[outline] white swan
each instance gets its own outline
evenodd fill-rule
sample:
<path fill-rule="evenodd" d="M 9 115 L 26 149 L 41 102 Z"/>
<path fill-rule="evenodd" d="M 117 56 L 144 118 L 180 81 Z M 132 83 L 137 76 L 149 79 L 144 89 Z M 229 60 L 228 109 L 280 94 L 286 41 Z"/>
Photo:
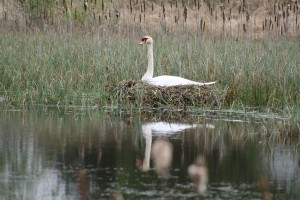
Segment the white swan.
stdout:
<path fill-rule="evenodd" d="M 216 81 L 212 82 L 197 82 L 180 77 L 176 76 L 171 76 L 165 75 L 161 76 L 153 77 L 154 66 L 153 59 L 153 39 L 149 36 L 143 36 L 139 44 L 144 45 L 142 44 L 147 44 L 148 48 L 148 54 L 147 52 L 148 61 L 148 65 L 146 73 L 144 75 L 141 80 L 151 85 L 158 86 L 164 86 L 168 87 L 172 86 L 189 85 L 196 85 L 203 86 L 210 85 L 216 83 Z"/>

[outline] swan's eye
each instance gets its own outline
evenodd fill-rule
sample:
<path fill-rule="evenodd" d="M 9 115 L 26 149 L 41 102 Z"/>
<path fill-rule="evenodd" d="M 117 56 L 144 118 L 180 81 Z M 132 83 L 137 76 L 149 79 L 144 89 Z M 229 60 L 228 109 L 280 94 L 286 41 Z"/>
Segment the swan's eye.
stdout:
<path fill-rule="evenodd" d="M 146 42 L 148 38 L 142 38 L 142 41 L 145 42 Z"/>

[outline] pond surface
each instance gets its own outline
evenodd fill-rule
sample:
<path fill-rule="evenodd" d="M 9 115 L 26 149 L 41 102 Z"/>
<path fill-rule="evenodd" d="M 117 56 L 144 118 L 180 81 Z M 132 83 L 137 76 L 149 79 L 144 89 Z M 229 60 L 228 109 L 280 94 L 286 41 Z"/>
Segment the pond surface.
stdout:
<path fill-rule="evenodd" d="M 202 117 L 182 117 L 178 120 L 163 120 L 161 116 L 128 115 L 119 117 L 95 111 L 80 113 L 63 113 L 56 111 L 41 111 L 37 112 L 19 111 L 4 111 L 0 115 L 0 199 L 272 199 L 300 199 L 300 193 L 299 142 L 297 134 L 291 135 L 288 123 L 283 120 L 260 120 L 248 118 L 247 120 L 209 119 Z M 197 158 L 199 163 L 192 165 Z"/>

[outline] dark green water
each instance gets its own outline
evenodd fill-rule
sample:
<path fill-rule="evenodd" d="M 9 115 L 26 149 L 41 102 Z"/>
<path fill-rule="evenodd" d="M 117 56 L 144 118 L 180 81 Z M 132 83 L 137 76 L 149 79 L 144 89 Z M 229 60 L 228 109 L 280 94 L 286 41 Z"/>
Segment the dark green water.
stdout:
<path fill-rule="evenodd" d="M 300 173 L 299 162 L 300 158 L 298 137 L 288 135 L 284 121 L 278 120 L 253 120 L 249 119 L 245 121 L 217 119 L 207 119 L 199 117 L 189 119 L 182 117 L 180 121 L 170 120 L 163 122 L 158 116 L 144 117 L 137 114 L 120 117 L 116 117 L 96 111 L 80 113 L 71 112 L 63 114 L 57 111 L 24 112 L 18 111 L 5 111 L 0 113 L 0 199 L 115 199 L 189 199 L 261 199 L 267 196 L 271 196 L 275 199 L 300 199 Z M 173 148 L 172 159 L 170 170 L 162 176 L 158 174 L 149 153 L 154 143 L 161 139 L 169 142 Z M 200 193 L 196 191 L 193 183 L 188 173 L 188 168 L 199 154 L 206 159 L 209 180 L 206 191 Z"/>

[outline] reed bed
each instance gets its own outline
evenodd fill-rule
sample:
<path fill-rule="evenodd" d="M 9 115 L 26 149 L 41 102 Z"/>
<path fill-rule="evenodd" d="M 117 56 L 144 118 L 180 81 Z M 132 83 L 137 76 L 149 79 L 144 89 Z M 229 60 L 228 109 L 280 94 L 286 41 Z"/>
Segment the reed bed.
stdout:
<path fill-rule="evenodd" d="M 64 34 L 75 34 L 79 32 L 83 34 L 93 34 L 99 32 L 117 33 L 122 34 L 131 35 L 142 32 L 162 31 L 171 34 L 175 34 L 179 36 L 187 32 L 212 40 L 219 39 L 225 39 L 229 36 L 238 39 L 249 38 L 253 39 L 264 38 L 297 37 L 300 33 L 300 21 L 299 23 L 300 5 L 298 0 L 267 0 L 239 1 L 225 0 L 221 1 L 217 0 L 208 1 L 196 0 L 126 0 L 122 1 L 114 0 L 63 0 L 59 1 L 17 0 L 7 1 L 3 0 L 0 6 L 0 19 L 2 29 L 24 32 L 36 31 L 57 32 Z"/>
<path fill-rule="evenodd" d="M 138 45 L 139 37 L 122 37 L 118 35 L 99 35 L 92 37 L 80 36 L 63 36 L 56 34 L 38 34 L 3 33 L 0 42 L 1 49 L 0 54 L 0 88 L 1 104 L 7 107 L 17 107 L 35 104 L 68 106 L 72 105 L 83 106 L 108 106 L 111 102 L 108 87 L 133 80 L 139 81 L 146 70 L 147 63 L 146 54 L 146 49 Z M 232 39 L 214 41 L 204 40 L 193 35 L 184 35 L 179 38 L 168 34 L 157 33 L 153 35 L 154 41 L 155 75 L 167 74 L 181 76 L 189 79 L 201 81 L 209 81 L 218 80 L 217 85 L 208 87 L 213 91 L 226 91 L 226 95 L 218 106 L 223 107 L 240 107 L 250 106 L 265 107 L 282 110 L 287 108 L 291 111 L 300 105 L 300 75 L 299 70 L 300 62 L 298 54 L 300 50 L 299 41 L 294 39 L 271 40 L 257 41 L 248 40 L 236 41 Z M 135 87 L 137 91 L 145 91 L 145 87 Z M 115 106 L 120 106 L 120 100 L 116 99 Z M 138 107 L 142 104 L 132 104 L 133 107 Z M 184 102 L 177 107 L 184 107 Z"/>

